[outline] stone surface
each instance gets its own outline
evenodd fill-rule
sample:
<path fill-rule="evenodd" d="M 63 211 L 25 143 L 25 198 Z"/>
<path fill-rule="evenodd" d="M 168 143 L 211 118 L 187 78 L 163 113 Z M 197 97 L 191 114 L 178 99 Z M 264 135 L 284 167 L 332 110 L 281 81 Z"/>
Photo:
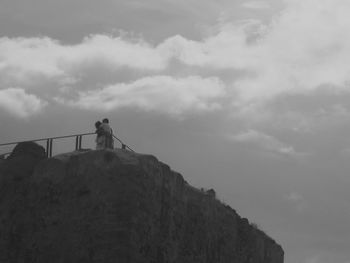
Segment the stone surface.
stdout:
<path fill-rule="evenodd" d="M 22 142 L 17 144 L 12 152 L 6 160 L 2 160 L 2 164 L 0 169 L 2 169 L 4 174 L 9 175 L 14 179 L 21 179 L 32 174 L 35 167 L 41 160 L 46 159 L 45 149 L 41 146 L 33 142 Z"/>
<path fill-rule="evenodd" d="M 242 218 L 232 209 L 215 199 L 215 192 L 196 189 L 187 184 L 183 177 L 152 156 L 135 154 L 124 150 L 99 150 L 101 151 L 77 152 L 61 155 L 39 162 L 32 173 L 27 175 L 24 180 L 0 181 L 0 262 L 19 263 L 35 262 L 40 263 L 80 263 L 116 263 L 232 263 L 283 263 L 283 250 L 276 242 Z M 4 177 L 4 170 L 0 171 L 0 176 Z"/>
<path fill-rule="evenodd" d="M 27 141 L 29 142 L 21 142 L 16 145 L 14 149 L 10 155 L 7 159 L 9 160 L 24 156 L 29 157 L 40 159 L 42 159 L 46 157 L 45 149 L 41 146 L 33 142 Z"/>

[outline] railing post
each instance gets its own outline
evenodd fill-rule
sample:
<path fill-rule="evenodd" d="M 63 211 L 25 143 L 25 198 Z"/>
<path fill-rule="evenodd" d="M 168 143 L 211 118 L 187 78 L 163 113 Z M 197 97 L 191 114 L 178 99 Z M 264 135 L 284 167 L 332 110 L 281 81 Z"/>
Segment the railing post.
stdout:
<path fill-rule="evenodd" d="M 79 136 L 80 135 L 76 136 L 76 142 L 75 149 L 77 152 L 79 145 Z"/>
<path fill-rule="evenodd" d="M 46 140 L 46 155 L 48 158 L 52 157 L 52 151 L 53 143 L 53 139 L 50 138 Z"/>
<path fill-rule="evenodd" d="M 122 149 L 125 150 L 126 149 L 126 145 L 124 144 L 122 144 Z"/>
<path fill-rule="evenodd" d="M 82 148 L 82 135 L 80 135 L 79 138 L 79 150 L 83 149 Z"/>
<path fill-rule="evenodd" d="M 50 139 L 50 144 L 49 142 L 50 146 L 50 151 L 49 152 L 50 156 L 48 157 L 52 157 L 52 153 L 53 143 L 53 139 Z"/>
<path fill-rule="evenodd" d="M 46 155 L 49 159 L 50 155 L 49 157 L 50 145 L 50 139 L 47 139 L 46 144 Z"/>

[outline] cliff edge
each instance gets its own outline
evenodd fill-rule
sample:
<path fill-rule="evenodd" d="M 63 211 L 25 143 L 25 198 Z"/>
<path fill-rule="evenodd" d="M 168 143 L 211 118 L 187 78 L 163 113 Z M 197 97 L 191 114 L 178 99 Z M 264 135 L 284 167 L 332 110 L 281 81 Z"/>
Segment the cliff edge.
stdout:
<path fill-rule="evenodd" d="M 283 263 L 284 252 L 280 245 L 261 231 L 250 224 L 247 219 L 241 218 L 233 209 L 217 200 L 214 191 L 202 191 L 190 186 L 179 173 L 173 171 L 154 157 L 116 149 L 67 153 L 47 159 L 41 153 L 31 159 L 21 152 L 0 163 L 0 263 L 27 263 L 31 262 L 42 263 L 116 263 Z"/>

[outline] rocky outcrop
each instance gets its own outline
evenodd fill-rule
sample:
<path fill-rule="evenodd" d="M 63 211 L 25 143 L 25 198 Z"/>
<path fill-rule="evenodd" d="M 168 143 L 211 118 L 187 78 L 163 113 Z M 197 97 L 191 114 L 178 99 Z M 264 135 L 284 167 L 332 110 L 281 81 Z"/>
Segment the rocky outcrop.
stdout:
<path fill-rule="evenodd" d="M 10 176 L 14 179 L 20 179 L 24 177 L 29 176 L 33 173 L 35 166 L 42 160 L 46 158 L 45 149 L 41 146 L 33 142 L 23 142 L 16 145 L 16 146 L 12 152 L 4 162 L 2 159 L 2 164 L 0 168 L 3 170 L 3 175 Z"/>
<path fill-rule="evenodd" d="M 0 182 L 0 262 L 21 262 L 54 263 L 58 262 L 151 263 L 275 263 L 283 263 L 283 250 L 277 243 L 237 214 L 234 210 L 215 199 L 215 192 L 199 190 L 187 184 L 183 177 L 152 156 L 136 154 L 122 150 L 102 150 L 98 151 L 75 152 L 40 161 L 32 173 L 21 180 L 11 180 L 11 176 L 6 177 L 4 169 L 0 169 L 0 176 L 7 179 Z"/>

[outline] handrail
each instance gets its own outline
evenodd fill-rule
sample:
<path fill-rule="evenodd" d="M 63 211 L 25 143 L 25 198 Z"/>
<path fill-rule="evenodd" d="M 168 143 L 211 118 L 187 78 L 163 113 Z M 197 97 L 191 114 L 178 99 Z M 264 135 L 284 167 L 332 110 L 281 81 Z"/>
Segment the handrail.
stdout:
<path fill-rule="evenodd" d="M 82 138 L 83 136 L 97 134 L 94 132 L 90 132 L 92 133 L 85 133 L 77 134 L 62 136 L 43 138 L 31 140 L 26 140 L 14 142 L 4 143 L 0 144 L 0 147 L 5 146 L 17 144 L 21 142 L 35 142 L 46 141 L 46 153 L 48 157 L 52 157 L 52 152 L 53 140 L 55 139 L 59 139 L 75 137 L 76 139 L 76 143 L 75 147 L 77 151 L 82 149 Z M 121 143 L 122 147 L 122 149 L 127 149 L 133 152 L 135 151 L 132 149 L 117 137 L 113 135 L 114 138 Z M 5 155 L 8 154 L 7 152 Z"/>
<path fill-rule="evenodd" d="M 129 146 L 125 144 L 118 138 L 114 135 L 113 136 L 114 138 L 119 141 L 122 145 L 122 149 L 126 149 L 126 148 L 133 152 L 135 151 L 129 147 Z"/>
<path fill-rule="evenodd" d="M 46 141 L 52 139 L 52 140 L 55 139 L 67 138 L 79 136 L 92 135 L 96 133 L 83 133 L 81 134 L 76 134 L 63 136 L 51 137 L 38 139 L 30 140 L 25 140 L 14 142 L 0 144 L 0 146 L 5 146 L 15 144 L 17 144 L 21 142 L 33 142 Z"/>

